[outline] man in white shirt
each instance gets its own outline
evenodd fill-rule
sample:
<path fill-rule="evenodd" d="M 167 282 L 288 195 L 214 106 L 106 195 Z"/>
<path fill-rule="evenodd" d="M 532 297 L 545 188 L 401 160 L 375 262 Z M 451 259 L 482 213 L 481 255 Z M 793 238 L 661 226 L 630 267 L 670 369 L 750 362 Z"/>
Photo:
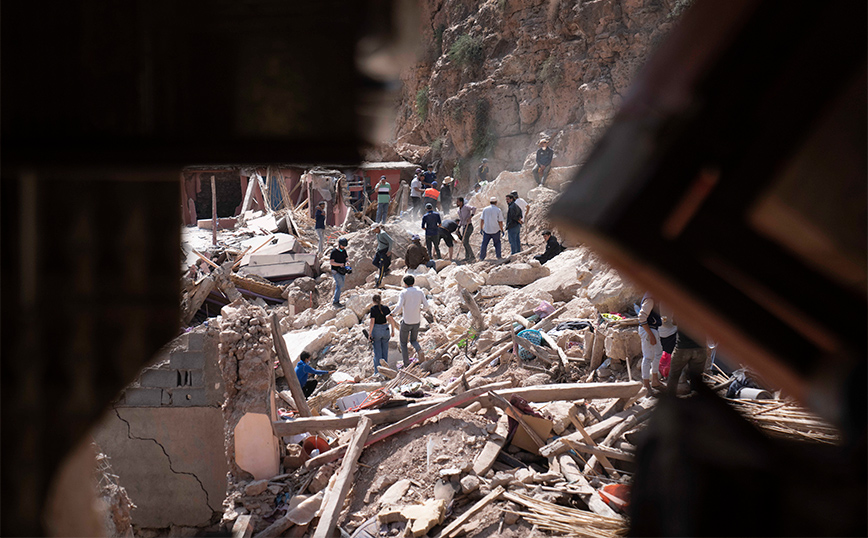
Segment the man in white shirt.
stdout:
<path fill-rule="evenodd" d="M 416 172 L 410 186 L 410 199 L 412 208 L 415 214 L 419 214 L 421 209 L 422 193 L 423 192 L 422 183 L 420 179 L 421 169 L 417 168 Z"/>
<path fill-rule="evenodd" d="M 405 289 L 401 292 L 397 305 L 391 314 L 395 315 L 404 314 L 400 326 L 400 342 L 403 364 L 408 364 L 408 342 L 413 346 L 420 361 L 424 361 L 424 354 L 417 340 L 418 333 L 421 321 L 421 308 L 429 309 L 429 305 L 424 293 L 414 286 L 415 278 L 411 275 L 406 275 L 403 279 Z"/>
<path fill-rule="evenodd" d="M 501 260 L 501 237 L 503 233 L 504 220 L 502 211 L 497 206 L 497 198 L 493 196 L 490 200 L 490 205 L 482 211 L 481 218 L 481 229 L 483 236 L 480 254 L 480 261 L 485 259 L 489 240 L 494 242 L 496 258 Z"/>
<path fill-rule="evenodd" d="M 522 221 L 527 222 L 529 212 L 528 214 L 530 204 L 525 200 L 519 196 L 517 191 L 512 191 L 510 194 L 513 198 L 515 200 L 515 204 L 521 209 L 522 213 Z"/>

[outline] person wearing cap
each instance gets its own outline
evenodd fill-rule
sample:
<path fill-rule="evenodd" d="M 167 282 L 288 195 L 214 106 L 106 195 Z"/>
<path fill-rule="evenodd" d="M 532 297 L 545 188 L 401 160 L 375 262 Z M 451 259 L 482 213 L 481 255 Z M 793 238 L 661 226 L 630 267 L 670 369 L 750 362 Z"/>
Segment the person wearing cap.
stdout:
<path fill-rule="evenodd" d="M 532 170 L 535 179 L 539 185 L 544 185 L 546 179 L 550 171 L 554 153 L 552 149 L 548 147 L 548 140 L 544 138 L 539 141 L 539 148 L 536 153 L 536 163 Z"/>
<path fill-rule="evenodd" d="M 459 223 L 458 236 L 462 241 L 465 251 L 464 262 L 471 262 L 475 261 L 475 256 L 470 245 L 470 238 L 473 232 L 472 217 L 476 213 L 476 208 L 465 203 L 464 197 L 458 197 L 456 201 L 458 209 L 458 215 Z"/>
<path fill-rule="evenodd" d="M 321 256 L 324 248 L 325 234 L 325 228 L 326 214 L 325 216 L 326 205 L 326 201 L 320 201 L 317 206 L 314 217 L 315 217 L 315 229 L 318 239 L 317 259 Z"/>
<path fill-rule="evenodd" d="M 503 233 L 504 220 L 502 211 L 497 206 L 497 198 L 493 196 L 490 200 L 490 205 L 482 211 L 480 223 L 483 236 L 479 259 L 484 260 L 486 256 L 487 248 L 490 241 L 494 242 L 496 258 L 501 260 L 501 237 Z"/>
<path fill-rule="evenodd" d="M 450 176 L 444 177 L 443 183 L 440 189 L 440 206 L 444 216 L 450 211 L 452 203 L 452 196 L 454 179 Z"/>
<path fill-rule="evenodd" d="M 332 251 L 330 257 L 331 272 L 335 282 L 335 289 L 333 301 L 333 306 L 340 307 L 344 306 L 339 302 L 341 292 L 345 281 L 346 269 L 346 263 L 348 259 L 348 255 L 345 248 L 348 244 L 348 240 L 342 236 L 338 241 L 338 245 Z"/>
<path fill-rule="evenodd" d="M 390 194 L 391 186 L 386 180 L 386 176 L 382 175 L 376 187 L 377 197 L 377 205 L 376 222 L 380 223 L 384 223 L 387 217 L 390 200 Z"/>
<path fill-rule="evenodd" d="M 408 271 L 412 271 L 421 265 L 427 267 L 433 267 L 433 262 L 431 261 L 427 251 L 424 246 L 421 245 L 421 239 L 419 235 L 415 234 L 411 236 L 411 244 L 408 248 L 405 255 L 405 264 Z"/>
<path fill-rule="evenodd" d="M 425 204 L 429 204 L 433 206 L 436 209 L 438 205 L 438 201 L 440 194 L 437 181 L 435 180 L 430 187 L 426 188 L 423 194 L 423 200 Z"/>
<path fill-rule="evenodd" d="M 477 170 L 477 174 L 478 178 L 476 186 L 477 188 L 479 185 L 479 183 L 486 182 L 490 182 L 490 171 L 487 158 L 483 158 L 480 165 Z"/>
<path fill-rule="evenodd" d="M 506 197 L 507 204 L 506 229 L 510 246 L 511 254 L 516 254 L 521 251 L 520 234 L 522 221 L 523 223 L 521 210 L 515 202 L 515 197 L 511 194 L 507 194 Z"/>
<path fill-rule="evenodd" d="M 379 287 L 384 276 L 388 273 L 391 262 L 391 252 L 394 242 L 390 235 L 383 229 L 382 223 L 375 223 L 372 227 L 376 235 L 377 243 L 377 250 L 374 258 L 373 263 L 379 270 L 376 286 Z"/>
<path fill-rule="evenodd" d="M 421 168 L 417 168 L 413 179 L 410 185 L 410 199 L 413 212 L 418 216 L 421 206 L 423 187 L 421 179 L 422 170 Z"/>
<path fill-rule="evenodd" d="M 564 249 L 553 235 L 551 231 L 546 230 L 541 233 L 546 243 L 546 247 L 543 254 L 534 256 L 534 258 L 544 264 L 562 252 Z"/>
<path fill-rule="evenodd" d="M 529 210 L 530 204 L 522 198 L 521 198 L 516 190 L 515 190 L 510 193 L 514 199 L 516 204 L 521 209 L 522 215 L 522 220 L 527 221 L 529 217 Z"/>
<path fill-rule="evenodd" d="M 427 213 L 423 216 L 422 223 L 422 227 L 425 231 L 425 240 L 429 258 L 433 258 L 432 253 L 432 247 L 438 259 L 442 257 L 439 248 L 439 226 L 441 222 L 441 218 L 439 213 L 435 211 L 433 205 L 429 203 L 425 205 Z"/>

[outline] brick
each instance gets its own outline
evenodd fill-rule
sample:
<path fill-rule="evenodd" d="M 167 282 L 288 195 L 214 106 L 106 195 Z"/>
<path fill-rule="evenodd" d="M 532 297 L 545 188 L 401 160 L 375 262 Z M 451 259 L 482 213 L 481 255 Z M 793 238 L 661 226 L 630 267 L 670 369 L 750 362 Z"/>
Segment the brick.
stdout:
<path fill-rule="evenodd" d="M 199 388 L 193 388 L 189 389 L 176 389 L 172 391 L 172 399 L 174 407 L 203 407 L 208 405 L 207 398 L 205 389 Z"/>
<path fill-rule="evenodd" d="M 198 388 L 204 387 L 204 372 L 201 370 L 190 370 L 191 382 L 191 387 Z"/>
<path fill-rule="evenodd" d="M 203 351 L 176 351 L 171 354 L 170 364 L 172 368 L 185 370 L 204 369 L 205 357 Z"/>
<path fill-rule="evenodd" d="M 161 405 L 162 395 L 161 389 L 157 388 L 130 388 L 125 391 L 125 402 L 126 406 L 141 407 L 158 407 Z"/>
<path fill-rule="evenodd" d="M 162 369 L 145 369 L 139 377 L 139 383 L 142 387 L 171 388 L 178 386 L 178 373 L 176 370 Z"/>
<path fill-rule="evenodd" d="M 191 332 L 187 334 L 187 351 L 201 351 L 204 349 L 204 345 L 206 334 L 203 332 Z"/>
<path fill-rule="evenodd" d="M 172 403 L 172 392 L 169 390 L 163 390 L 162 393 L 162 397 L 161 404 L 164 406 L 170 406 Z"/>

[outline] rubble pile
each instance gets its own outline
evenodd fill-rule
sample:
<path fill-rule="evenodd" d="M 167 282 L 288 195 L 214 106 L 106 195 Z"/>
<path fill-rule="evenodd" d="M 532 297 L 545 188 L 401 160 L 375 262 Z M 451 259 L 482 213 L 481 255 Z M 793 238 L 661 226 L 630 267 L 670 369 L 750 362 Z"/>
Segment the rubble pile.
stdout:
<path fill-rule="evenodd" d="M 544 249 L 539 232 L 550 227 L 544 216 L 557 192 L 534 184 L 529 172 L 502 174 L 469 202 L 483 208 L 490 196 L 516 190 L 532 204 L 522 232 L 523 251 L 502 259 L 460 264 L 444 260 L 408 271 L 401 257 L 413 234 L 422 231 L 416 216 L 392 216 L 383 227 L 395 241 L 391 271 L 377 288 L 374 271 L 375 233 L 360 214 L 330 238 L 346 237 L 352 274 L 347 276 L 340 307 L 332 304 L 334 282 L 328 271 L 328 250 L 290 281 L 247 274 L 254 247 L 271 244 L 279 263 L 298 264 L 316 242 L 311 221 L 304 210 L 288 211 L 289 240 L 267 230 L 245 228 L 244 221 L 218 249 L 201 248 L 209 261 L 191 269 L 185 299 L 191 305 L 199 287 L 210 278 L 225 296 L 222 309 L 196 313 L 193 323 L 217 323 L 226 400 L 223 406 L 230 476 L 222 526 L 242 536 L 330 536 L 342 532 L 355 536 L 526 536 L 535 528 L 562 535 L 613 536 L 624 534 L 636 440 L 655 402 L 642 386 L 635 305 L 642 296 L 588 248 L 575 244 L 543 265 L 532 257 Z M 403 366 L 396 336 L 390 340 L 388 358 L 375 377 L 371 343 L 366 335 L 374 293 L 391 309 L 397 303 L 405 274 L 413 274 L 431 307 L 423 312 L 419 340 L 423 351 Z M 328 371 L 308 400 L 300 396 L 297 378 L 283 367 L 294 367 L 304 350 L 311 355 L 310 366 Z M 782 410 L 794 425 L 805 419 L 791 410 Z M 225 289 L 233 284 L 240 292 L 231 300 Z M 470 239 L 478 253 L 480 237 Z"/>

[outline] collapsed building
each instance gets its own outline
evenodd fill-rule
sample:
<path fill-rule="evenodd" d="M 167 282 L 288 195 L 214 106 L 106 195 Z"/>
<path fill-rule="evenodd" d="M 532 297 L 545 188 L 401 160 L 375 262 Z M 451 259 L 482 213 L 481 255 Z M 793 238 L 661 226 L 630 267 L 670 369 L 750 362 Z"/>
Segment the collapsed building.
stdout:
<path fill-rule="evenodd" d="M 330 237 L 346 237 L 353 273 L 347 276 L 342 309 L 330 304 L 334 286 L 325 257 L 317 258 L 308 201 L 272 212 L 242 214 L 235 229 L 219 231 L 214 245 L 212 231 L 186 227 L 183 309 L 188 326 L 118 398 L 96 436 L 135 505 L 131 515 L 138 536 L 228 531 L 239 536 L 326 536 L 352 532 L 355 537 L 404 533 L 408 536 L 525 535 L 534 527 L 556 533 L 584 532 L 609 537 L 625 532 L 636 444 L 655 401 L 642 387 L 635 305 L 642 294 L 585 246 L 572 245 L 543 266 L 532 257 L 543 250 L 540 232 L 550 227 L 546 213 L 572 168 L 555 168 L 546 187 L 537 186 L 529 171 L 506 172 L 468 197 L 469 205 L 484 206 L 491 197 L 515 190 L 530 203 L 521 252 L 504 258 L 461 265 L 444 260 L 408 271 L 401 257 L 420 225 L 395 195 L 385 229 L 394 239 L 392 271 L 377 289 L 372 261 L 377 244 L 367 215 L 353 210 Z M 374 294 L 393 307 L 405 274 L 412 274 L 431 302 L 419 330 L 424 356 L 403 367 L 396 339 L 390 341 L 388 363 L 378 367 L 386 379 L 374 376 L 371 347 L 364 330 Z M 737 407 L 780 434 L 835 444 L 837 431 L 775 392 Z M 312 366 L 331 371 L 308 400 L 303 397 L 292 370 L 302 351 L 310 352 Z M 735 378 L 716 367 L 707 380 L 719 391 L 726 390 Z"/>

